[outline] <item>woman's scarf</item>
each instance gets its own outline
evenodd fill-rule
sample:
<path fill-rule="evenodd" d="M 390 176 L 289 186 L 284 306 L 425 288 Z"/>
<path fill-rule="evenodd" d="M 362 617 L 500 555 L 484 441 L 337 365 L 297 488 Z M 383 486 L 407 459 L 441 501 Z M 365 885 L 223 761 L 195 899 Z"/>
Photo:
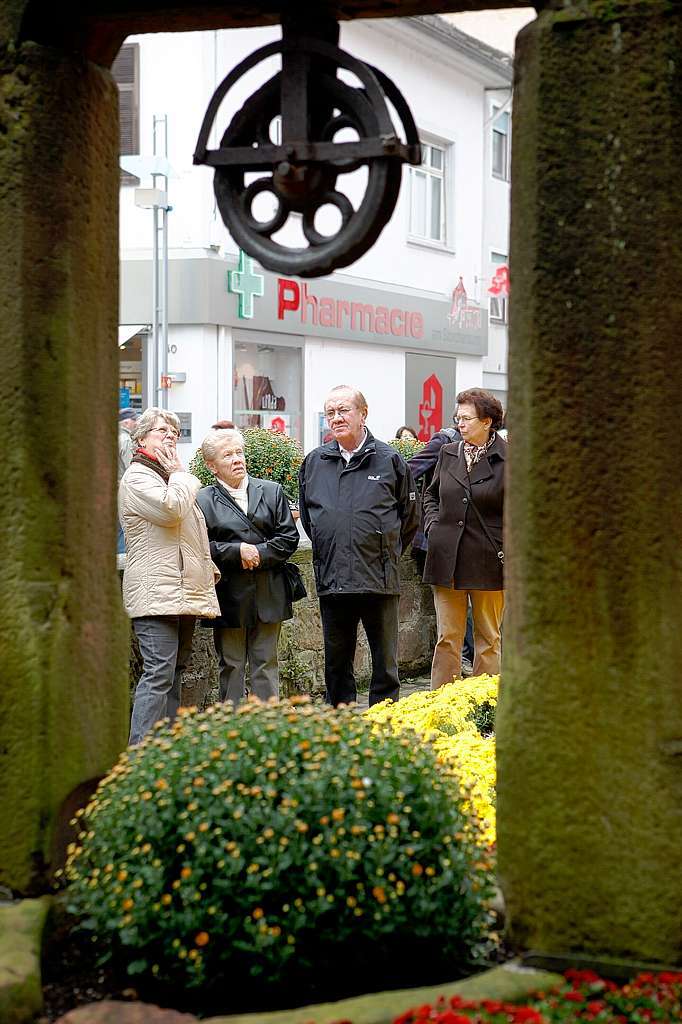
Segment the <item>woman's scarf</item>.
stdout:
<path fill-rule="evenodd" d="M 157 473 L 167 484 L 169 479 L 169 474 L 161 465 L 159 461 L 143 448 L 138 447 L 132 459 L 133 464 L 134 463 L 143 465 Z"/>
<path fill-rule="evenodd" d="M 485 455 L 496 439 L 496 433 L 493 431 L 485 444 L 481 446 L 477 446 L 471 443 L 463 442 L 463 449 L 468 473 L 471 473 L 472 467 L 478 463 Z"/>

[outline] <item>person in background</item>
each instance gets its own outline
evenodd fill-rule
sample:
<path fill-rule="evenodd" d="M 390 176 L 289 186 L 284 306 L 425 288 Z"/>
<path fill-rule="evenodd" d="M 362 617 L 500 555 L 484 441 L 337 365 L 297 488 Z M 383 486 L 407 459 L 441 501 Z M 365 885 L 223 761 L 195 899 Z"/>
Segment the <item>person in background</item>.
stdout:
<path fill-rule="evenodd" d="M 443 428 L 434 433 L 428 442 L 408 460 L 408 464 L 420 488 L 422 495 L 430 483 L 439 453 L 443 445 L 461 441 L 463 437 L 455 426 Z M 466 677 L 472 675 L 474 655 L 473 622 L 470 606 L 467 613 L 467 621 L 462 650 L 462 660 L 461 667 L 462 675 Z M 427 540 L 424 530 L 424 509 L 422 504 L 422 512 L 420 526 L 412 541 L 412 553 L 421 576 L 424 571 L 427 547 Z"/>
<path fill-rule="evenodd" d="M 441 448 L 431 483 L 424 496 L 425 526 L 428 544 L 423 581 L 432 585 L 438 625 L 438 638 L 432 662 L 431 685 L 433 690 L 461 674 L 461 652 L 466 623 L 467 605 L 471 600 L 474 632 L 474 675 L 500 672 L 501 626 L 504 607 L 503 556 L 503 517 L 505 464 L 507 443 L 496 433 L 503 421 L 503 407 L 493 395 L 480 389 L 469 389 L 458 394 L 455 420 L 462 438 L 460 442 L 446 444 Z"/>
<path fill-rule="evenodd" d="M 220 612 L 214 584 L 220 575 L 211 560 L 205 520 L 195 500 L 202 483 L 184 469 L 176 450 L 180 429 L 179 418 L 172 412 L 150 407 L 141 416 L 132 434 L 135 449 L 132 460 L 119 485 L 119 517 L 124 529 L 127 551 L 123 582 L 123 601 L 137 638 L 143 663 L 143 671 L 136 689 L 131 724 L 130 745 L 139 743 L 156 722 L 166 717 L 174 720 L 180 702 L 182 673 L 190 657 L 196 616 L 215 618 Z"/>
<path fill-rule="evenodd" d="M 134 452 L 134 447 L 131 435 L 141 414 L 130 406 L 119 410 L 118 449 L 118 480 L 119 484 L 125 472 L 131 463 Z M 123 530 L 119 519 L 118 524 L 117 547 L 117 554 L 125 554 L 125 543 Z"/>
<path fill-rule="evenodd" d="M 412 427 L 408 425 L 403 425 L 398 428 L 395 435 L 395 439 L 412 439 L 416 440 L 418 439 L 416 430 Z"/>
<path fill-rule="evenodd" d="M 261 700 L 279 697 L 279 678 L 277 649 L 282 620 L 292 618 L 292 605 L 281 568 L 298 547 L 299 537 L 285 493 L 280 483 L 248 476 L 246 468 L 243 436 L 237 429 L 210 429 L 201 446 L 203 459 L 217 481 L 199 491 L 197 500 L 206 520 L 212 558 L 221 571 L 221 580 L 216 589 L 220 607 L 220 617 L 213 621 L 215 644 L 220 664 L 219 699 L 237 704 L 245 697 L 245 670 L 249 660 L 251 692 Z"/>
<path fill-rule="evenodd" d="M 419 505 L 412 475 L 402 456 L 391 446 L 374 438 L 366 427 L 367 401 L 356 388 L 343 385 L 333 388 L 325 401 L 325 415 L 335 439 L 307 454 L 299 473 L 299 505 L 302 525 L 312 542 L 314 571 L 322 621 L 325 656 L 325 681 L 328 701 L 334 706 L 355 701 L 357 693 L 353 667 L 359 621 L 363 622 L 372 658 L 369 704 L 400 697 L 397 653 L 400 583 L 399 562 L 402 553 L 411 540 L 419 523 Z"/>

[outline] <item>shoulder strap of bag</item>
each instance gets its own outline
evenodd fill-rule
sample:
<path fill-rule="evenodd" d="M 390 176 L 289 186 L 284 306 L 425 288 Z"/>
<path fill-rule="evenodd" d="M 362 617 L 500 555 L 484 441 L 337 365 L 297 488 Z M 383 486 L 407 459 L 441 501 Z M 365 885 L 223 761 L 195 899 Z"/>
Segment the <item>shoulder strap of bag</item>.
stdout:
<path fill-rule="evenodd" d="M 466 488 L 470 504 L 473 508 L 483 531 L 487 539 L 494 549 L 501 564 L 504 564 L 504 553 L 503 549 L 499 548 L 496 542 L 489 531 L 477 506 L 474 500 L 470 485 Z M 464 441 L 459 443 L 458 455 L 462 454 Z"/>

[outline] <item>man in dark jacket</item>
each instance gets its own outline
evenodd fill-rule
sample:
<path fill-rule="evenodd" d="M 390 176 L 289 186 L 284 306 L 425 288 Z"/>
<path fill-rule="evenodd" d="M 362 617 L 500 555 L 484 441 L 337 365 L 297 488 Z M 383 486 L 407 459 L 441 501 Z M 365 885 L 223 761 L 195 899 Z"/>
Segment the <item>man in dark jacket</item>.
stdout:
<path fill-rule="evenodd" d="M 444 428 L 434 433 L 427 443 L 407 461 L 416 482 L 422 480 L 419 485 L 422 494 L 430 484 L 440 451 L 443 445 L 461 441 L 462 437 L 458 429 L 454 427 Z M 470 676 L 473 671 L 474 649 L 472 616 L 469 608 L 466 631 L 462 651 L 462 676 Z M 427 540 L 424 530 L 424 513 L 422 508 L 420 526 L 412 542 L 412 553 L 421 574 L 423 575 L 427 549 Z"/>
<path fill-rule="evenodd" d="M 461 435 L 455 427 L 441 429 L 434 433 L 427 443 L 407 460 L 415 481 L 422 481 L 419 486 L 422 492 L 429 486 L 439 453 L 443 445 L 461 440 Z M 412 541 L 412 551 L 421 574 L 423 572 L 427 546 L 427 541 L 424 531 L 423 508 L 420 525 Z"/>
<path fill-rule="evenodd" d="M 334 439 L 311 452 L 304 460 L 299 475 L 299 505 L 302 525 L 312 541 L 314 570 L 320 605 L 325 647 L 325 678 L 328 700 L 333 705 L 355 701 L 357 694 L 353 668 L 358 622 L 362 622 L 367 636 L 372 660 L 369 705 L 388 699 L 399 699 L 397 657 L 400 556 L 416 532 L 419 521 L 419 508 L 413 476 L 399 453 L 385 443 L 375 439 L 365 426 L 367 402 L 357 389 L 344 385 L 332 389 L 325 403 L 325 413 Z"/>

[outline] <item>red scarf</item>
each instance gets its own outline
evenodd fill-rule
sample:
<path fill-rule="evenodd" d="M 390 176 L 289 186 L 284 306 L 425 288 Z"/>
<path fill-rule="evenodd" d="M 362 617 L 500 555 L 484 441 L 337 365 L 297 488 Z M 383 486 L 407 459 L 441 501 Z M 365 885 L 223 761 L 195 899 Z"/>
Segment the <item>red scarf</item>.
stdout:
<path fill-rule="evenodd" d="M 142 447 L 138 447 L 133 457 L 132 462 L 146 466 L 154 471 L 163 478 L 166 483 L 169 481 L 169 474 L 161 465 L 158 459 Z"/>

